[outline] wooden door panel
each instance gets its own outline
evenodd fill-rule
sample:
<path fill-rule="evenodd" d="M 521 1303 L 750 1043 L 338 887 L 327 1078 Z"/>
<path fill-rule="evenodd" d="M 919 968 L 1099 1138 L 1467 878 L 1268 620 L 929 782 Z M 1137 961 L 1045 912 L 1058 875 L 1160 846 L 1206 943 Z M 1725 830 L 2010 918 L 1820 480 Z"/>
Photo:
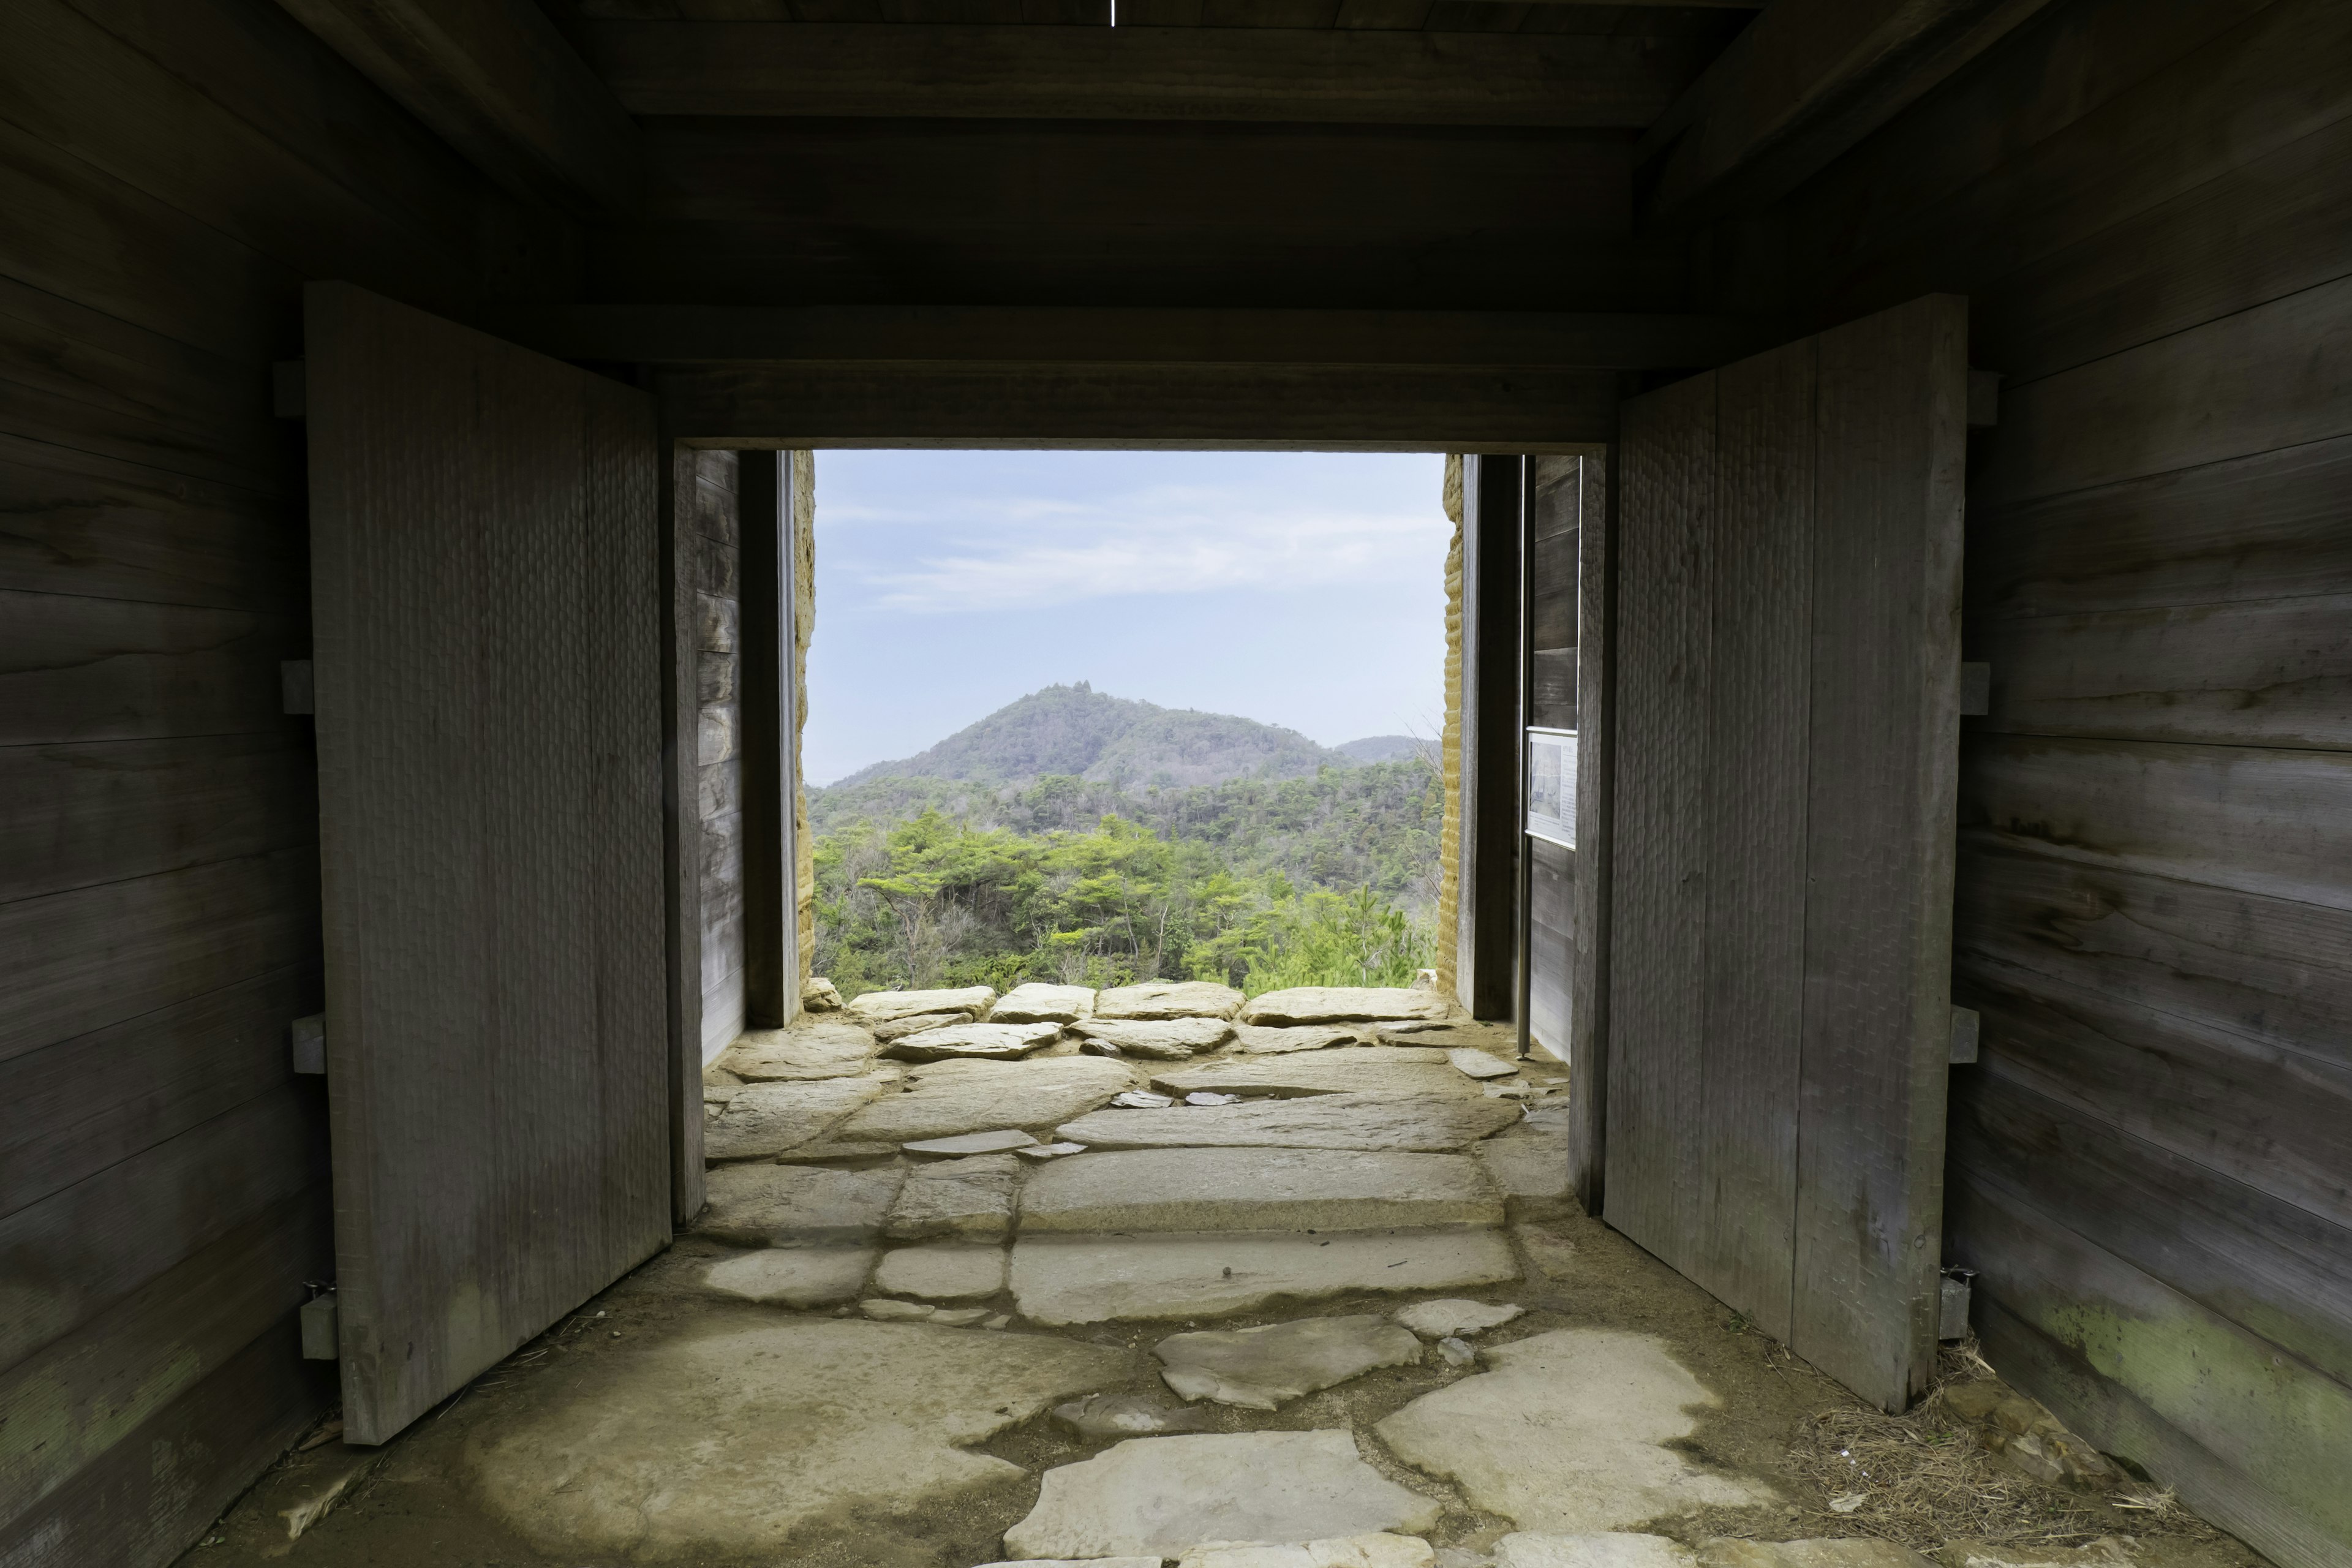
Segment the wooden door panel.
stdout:
<path fill-rule="evenodd" d="M 379 1443 L 667 1241 L 669 1201 L 656 433 L 651 400 L 635 392 L 342 284 L 306 291 L 306 358 L 330 1089 L 345 1431 L 352 1442 Z"/>

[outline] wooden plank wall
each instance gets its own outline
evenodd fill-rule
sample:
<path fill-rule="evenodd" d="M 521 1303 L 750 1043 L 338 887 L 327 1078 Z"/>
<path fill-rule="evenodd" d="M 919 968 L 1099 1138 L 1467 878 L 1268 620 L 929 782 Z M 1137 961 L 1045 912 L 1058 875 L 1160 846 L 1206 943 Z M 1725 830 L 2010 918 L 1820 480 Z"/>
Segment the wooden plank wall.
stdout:
<path fill-rule="evenodd" d="M 1823 321 L 1937 289 L 1971 296 L 1973 363 L 2005 374 L 1999 424 L 1972 443 L 1965 657 L 1992 664 L 1992 712 L 1964 726 L 1955 999 L 1982 1012 L 1982 1061 L 1954 1073 L 1948 1254 L 1979 1269 L 1977 1325 L 1993 1363 L 2083 1430 L 2289 1568 L 2352 1563 L 2352 9 L 2328 0 L 2077 0 L 2057 5 L 1796 196 L 1757 237 L 1780 247 Z"/>
<path fill-rule="evenodd" d="M 734 451 L 711 449 L 683 454 L 682 468 L 691 473 L 691 491 L 679 497 L 680 521 L 689 524 L 696 591 L 697 815 L 700 826 L 698 865 L 702 1056 L 707 1062 L 724 1050 L 743 1029 L 746 1016 L 742 665 L 739 458 Z"/>
<path fill-rule="evenodd" d="M 1577 726 L 1577 626 L 1583 458 L 1546 456 L 1530 458 L 1528 585 L 1530 687 L 1527 720 L 1531 726 L 1574 730 Z M 1528 840 L 1528 1029 L 1534 1046 L 1559 1059 L 1568 1058 L 1572 960 L 1575 853 L 1559 844 Z"/>
<path fill-rule="evenodd" d="M 320 1006 L 316 814 L 309 722 L 280 714 L 278 661 L 307 654 L 310 633 L 299 428 L 271 417 L 269 362 L 300 353 L 300 281 L 341 275 L 453 311 L 479 292 L 485 244 L 505 211 L 463 165 L 268 0 L 23 0 L 0 13 L 0 1269 L 11 1300 L 0 1342 L 0 1561 L 146 1565 L 173 1558 L 333 1398 L 332 1365 L 302 1362 L 293 1313 L 334 1259 L 325 1183 L 323 1085 L 289 1072 L 287 1023 Z"/>

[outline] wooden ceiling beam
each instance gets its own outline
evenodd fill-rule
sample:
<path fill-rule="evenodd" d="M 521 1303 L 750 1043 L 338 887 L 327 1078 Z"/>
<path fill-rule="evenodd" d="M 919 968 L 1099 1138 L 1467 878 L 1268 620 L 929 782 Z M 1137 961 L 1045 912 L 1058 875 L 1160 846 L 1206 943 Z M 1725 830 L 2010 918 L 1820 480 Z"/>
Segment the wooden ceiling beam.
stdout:
<path fill-rule="evenodd" d="M 1634 154 L 1644 189 L 1643 212 L 1654 219 L 1695 219 L 1759 207 L 1786 194 L 1912 104 L 2043 7 L 2049 0 L 1775 0 L 1644 134 Z"/>
<path fill-rule="evenodd" d="M 279 0 L 284 8 L 500 185 L 584 218 L 634 211 L 639 200 L 644 164 L 638 132 L 625 111 L 532 0 Z"/>
<path fill-rule="evenodd" d="M 1650 125 L 1704 67 L 1705 46 L 1680 38 L 1322 29 L 726 23 L 582 20 L 572 31 L 583 54 L 630 112 L 640 115 L 1202 121 L 1640 129 Z"/>
<path fill-rule="evenodd" d="M 1695 314 L 1517 311 L 1046 307 L 847 307 L 791 308 L 609 304 L 558 307 L 505 316 L 494 325 L 501 334 L 559 358 L 608 363 L 717 365 L 731 362 L 905 362 L 1108 365 L 1527 367 L 1616 370 L 1708 367 L 1759 351 L 1790 335 L 1780 324 L 1762 320 Z"/>

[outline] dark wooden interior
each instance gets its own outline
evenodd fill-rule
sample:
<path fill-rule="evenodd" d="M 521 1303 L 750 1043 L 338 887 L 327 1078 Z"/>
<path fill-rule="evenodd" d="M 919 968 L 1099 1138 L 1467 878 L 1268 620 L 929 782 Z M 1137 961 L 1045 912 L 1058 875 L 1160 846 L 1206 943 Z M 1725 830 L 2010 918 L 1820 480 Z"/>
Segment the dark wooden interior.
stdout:
<path fill-rule="evenodd" d="M 273 411 L 273 363 L 302 357 L 302 285 L 338 279 L 654 393 L 680 457 L 672 491 L 739 484 L 730 450 L 834 445 L 1266 446 L 1559 456 L 1604 452 L 1623 398 L 1928 293 L 1968 298 L 1970 364 L 2000 375 L 1997 421 L 1969 437 L 1965 658 L 1991 665 L 1990 711 L 1962 722 L 1953 999 L 1982 1016 L 1982 1059 L 1952 1071 L 1944 1256 L 1977 1269 L 1976 1327 L 2002 1373 L 2284 1565 L 2352 1564 L 2352 16 L 2336 0 L 1776 0 L 1766 5 L 1475 0 L 8 0 L 0 15 L 0 1562 L 145 1565 L 171 1561 L 336 1397 L 331 1364 L 301 1360 L 296 1312 L 334 1265 L 324 1085 L 289 1070 L 288 1024 L 322 1005 L 318 808 L 310 721 L 283 711 L 279 668 L 313 641 L 302 427 Z M 1581 954 L 1567 978 L 1577 1042 L 1608 1017 Z M 715 657 L 677 704 L 698 712 L 740 669 Z M 1585 685 L 1579 720 L 1605 744 L 1607 695 Z M 709 1016 L 742 1005 L 742 976 L 721 970 Z M 723 853 L 709 863 L 713 918 L 730 895 Z"/>

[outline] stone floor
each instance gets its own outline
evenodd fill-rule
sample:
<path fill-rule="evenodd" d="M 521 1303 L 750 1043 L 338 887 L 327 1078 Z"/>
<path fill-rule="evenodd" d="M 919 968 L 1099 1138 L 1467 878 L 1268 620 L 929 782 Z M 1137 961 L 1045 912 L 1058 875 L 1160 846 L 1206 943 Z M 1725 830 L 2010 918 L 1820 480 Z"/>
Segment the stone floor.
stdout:
<path fill-rule="evenodd" d="M 739 1043 L 709 1075 L 709 1207 L 674 1245 L 379 1451 L 322 1440 L 290 1457 L 183 1561 L 362 1565 L 673 1563 L 950 1568 L 1011 1563 L 1251 1568 L 1924 1568 L 1862 1490 L 1833 1498 L 1790 1460 L 1792 1434 L 1844 1394 L 1568 1201 L 1562 1068 L 1516 1060 L 1507 1032 L 1449 1018 L 1426 993 L 1239 993 L 1191 984 L 1094 994 L 1061 987 L 882 995 Z M 2063 1540 L 1939 1551 L 1948 1568 L 2244 1568 L 2258 1561 L 2225 1538 L 2148 1547 L 2072 1530 Z M 2002 1394 L 1984 1384 L 1971 1405 L 1996 1439 Z"/>

